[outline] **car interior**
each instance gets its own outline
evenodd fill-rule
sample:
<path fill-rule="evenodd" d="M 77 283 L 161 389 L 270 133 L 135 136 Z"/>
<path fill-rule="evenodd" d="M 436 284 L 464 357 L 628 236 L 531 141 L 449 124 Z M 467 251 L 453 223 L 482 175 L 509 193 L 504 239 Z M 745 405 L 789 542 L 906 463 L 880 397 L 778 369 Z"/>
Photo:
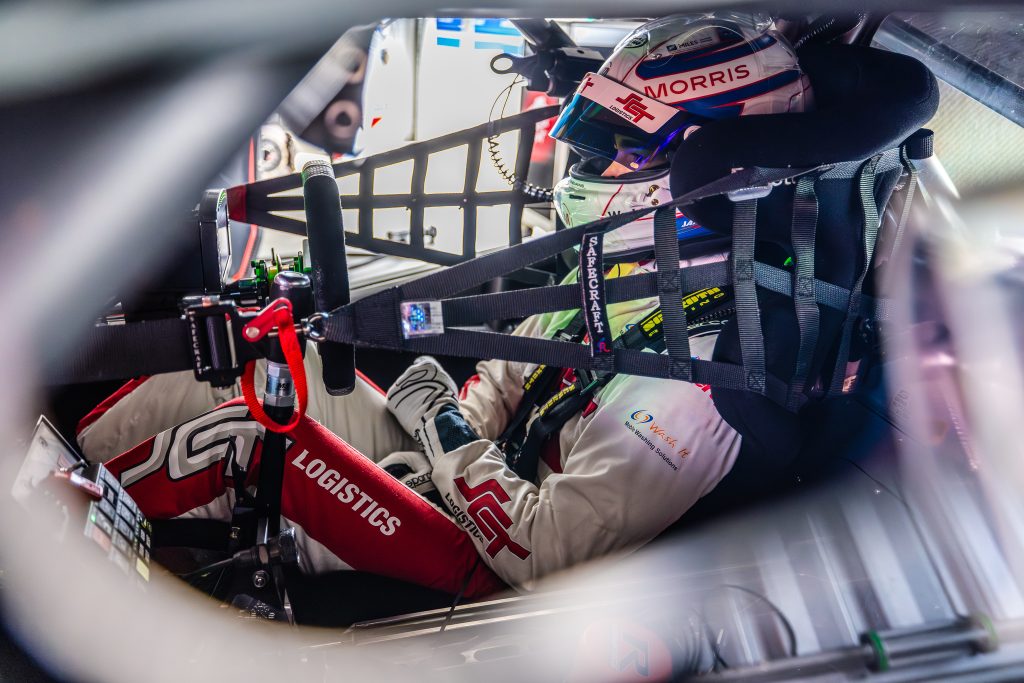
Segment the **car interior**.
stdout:
<path fill-rule="evenodd" d="M 596 335 L 535 345 L 510 333 L 530 315 L 577 309 L 588 285 L 577 275 L 581 238 L 625 225 L 620 214 L 569 226 L 556 213 L 554 187 L 582 157 L 549 133 L 580 87 L 636 28 L 659 16 L 719 10 L 692 2 L 491 7 L 405 3 L 357 8 L 310 0 L 287 6 L 173 2 L 22 4 L 0 12 L 0 119 L 11 133 L 0 187 L 5 213 L 0 233 L 14 285 L 4 305 L 8 395 L 0 425 L 8 456 L 0 472 L 4 542 L 0 549 L 0 680 L 438 680 L 973 681 L 1024 679 L 1024 516 L 1018 408 L 1024 408 L 1021 312 L 1024 299 L 1024 9 L 970 4 L 744 6 L 773 17 L 815 90 L 813 111 L 715 121 L 685 139 L 671 162 L 671 202 L 651 207 L 653 242 L 602 263 L 657 262 L 660 273 L 599 281 L 610 303 L 651 297 L 661 302 L 660 346 L 599 349 Z M 608 375 L 625 374 L 710 385 L 716 409 L 744 440 L 729 478 L 648 543 L 479 600 L 363 570 L 305 573 L 292 530 L 280 527 L 281 480 L 264 464 L 252 514 L 243 525 L 145 517 L 119 477 L 84 457 L 76 435 L 139 378 L 177 372 L 214 387 L 233 387 L 257 358 L 286 368 L 333 395 L 345 395 L 359 376 L 384 391 L 422 354 L 433 355 L 461 388 L 490 357 Z M 690 358 L 685 324 L 696 319 L 722 328 L 713 359 Z M 257 390 L 267 419 L 282 425 L 294 415 L 270 377 Z M 730 287 L 736 300 L 707 318 L 686 294 Z M 288 436 L 266 432 L 262 462 L 283 462 Z M 301 373 L 293 355 L 315 345 L 323 373 Z M 705 229 L 675 234 L 676 208 Z M 810 262 L 799 230 L 811 220 Z M 726 249 L 732 260 L 700 261 Z M 805 213 L 809 178 L 814 210 Z"/>

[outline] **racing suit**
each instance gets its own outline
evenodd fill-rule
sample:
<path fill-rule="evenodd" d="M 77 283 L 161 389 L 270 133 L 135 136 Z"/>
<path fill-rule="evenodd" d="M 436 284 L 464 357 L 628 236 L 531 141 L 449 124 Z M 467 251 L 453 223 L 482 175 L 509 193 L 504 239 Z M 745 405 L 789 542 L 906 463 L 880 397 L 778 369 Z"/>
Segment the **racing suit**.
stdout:
<path fill-rule="evenodd" d="M 572 417 L 545 446 L 535 480 L 522 480 L 506 467 L 504 455 L 494 442 L 517 408 L 534 365 L 488 359 L 478 364 L 477 374 L 464 385 L 457 409 L 445 404 L 427 410 L 418 446 L 387 413 L 384 398 L 362 377 L 351 396 L 335 399 L 311 388 L 308 414 L 328 429 L 303 428 L 289 454 L 289 464 L 306 466 L 326 448 L 315 443 L 332 432 L 343 437 L 348 448 L 376 462 L 395 451 L 422 447 L 433 460 L 432 481 L 454 521 L 466 531 L 450 559 L 451 580 L 438 582 L 436 559 L 426 563 L 429 576 L 419 577 L 414 566 L 425 558 L 423 544 L 453 544 L 443 524 L 420 532 L 415 550 L 385 553 L 404 568 L 401 578 L 453 591 L 475 566 L 463 551 L 470 541 L 489 571 L 466 592 L 471 597 L 494 589 L 493 574 L 512 586 L 527 588 L 542 575 L 612 552 L 636 550 L 670 525 L 729 472 L 740 449 L 740 436 L 718 415 L 706 386 L 619 374 L 600 390 L 582 412 Z M 213 406 L 221 397 L 184 375 L 153 378 L 104 407 L 100 415 L 88 418 L 78 438 L 88 458 L 102 461 L 137 440 Z M 285 505 L 286 522 L 299 527 L 300 549 L 313 558 L 312 571 L 347 565 L 363 569 L 362 558 L 354 563 L 344 534 L 312 533 L 306 514 L 329 518 L 337 513 L 329 508 L 290 512 L 302 518 L 290 519 Z M 211 484 L 225 500 L 214 506 L 160 505 L 158 499 L 175 499 L 175 482 L 166 477 L 159 486 L 142 494 L 139 483 L 127 482 L 146 514 L 148 500 L 161 516 L 223 516 L 230 513 L 231 489 L 221 479 Z M 609 305 L 609 320 L 618 335 L 659 306 L 656 298 Z M 551 337 L 566 325 L 574 311 L 532 316 L 517 328 L 515 335 Z M 109 464 L 124 479 L 127 470 L 152 456 L 152 439 Z M 404 515 L 439 511 L 412 492 L 399 486 L 380 495 L 420 500 L 426 507 L 400 505 Z M 691 354 L 709 359 L 716 335 L 691 338 Z M 285 476 L 285 499 L 294 498 L 287 488 L 309 484 L 310 476 Z M 341 463 L 318 457 L 341 474 L 352 468 L 348 452 Z M 307 370 L 313 378 L 319 374 L 319 361 L 314 351 L 307 360 Z M 637 274 L 655 269 L 651 263 L 625 268 Z M 377 564 L 372 570 L 395 576 L 396 572 Z M 392 498 L 378 504 L 395 508 Z M 244 418 L 244 405 L 233 407 Z M 305 450 L 305 460 L 294 461 Z"/>

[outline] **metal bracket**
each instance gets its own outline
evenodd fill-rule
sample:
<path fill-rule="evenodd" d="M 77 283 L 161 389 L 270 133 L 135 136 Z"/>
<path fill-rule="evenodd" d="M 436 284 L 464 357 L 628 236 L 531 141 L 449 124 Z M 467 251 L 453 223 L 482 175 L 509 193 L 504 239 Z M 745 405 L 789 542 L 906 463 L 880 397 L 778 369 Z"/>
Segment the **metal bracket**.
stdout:
<path fill-rule="evenodd" d="M 186 298 L 182 302 L 183 316 L 187 323 L 194 373 L 197 380 L 207 382 L 216 387 L 232 386 L 242 374 L 246 362 L 260 355 L 251 344 L 243 343 L 242 332 L 245 320 L 234 302 L 221 300 L 216 297 L 199 296 Z"/>

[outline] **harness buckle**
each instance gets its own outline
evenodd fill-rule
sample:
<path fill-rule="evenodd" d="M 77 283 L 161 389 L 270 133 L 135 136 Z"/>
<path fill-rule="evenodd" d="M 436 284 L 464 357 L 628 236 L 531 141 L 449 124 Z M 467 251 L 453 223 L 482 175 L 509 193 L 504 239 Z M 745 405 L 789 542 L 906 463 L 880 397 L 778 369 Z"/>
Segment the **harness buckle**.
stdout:
<path fill-rule="evenodd" d="M 279 298 L 271 303 L 245 324 L 243 331 L 245 338 L 251 343 L 257 342 L 268 336 L 272 336 L 276 333 L 275 329 L 287 324 L 296 327 L 292 321 L 293 314 L 291 303 L 287 298 Z M 302 326 L 298 326 L 300 331 Z"/>
<path fill-rule="evenodd" d="M 311 341 L 318 343 L 322 342 L 326 340 L 326 325 L 328 314 L 320 312 L 317 312 L 311 315 L 300 324 L 302 333 Z"/>

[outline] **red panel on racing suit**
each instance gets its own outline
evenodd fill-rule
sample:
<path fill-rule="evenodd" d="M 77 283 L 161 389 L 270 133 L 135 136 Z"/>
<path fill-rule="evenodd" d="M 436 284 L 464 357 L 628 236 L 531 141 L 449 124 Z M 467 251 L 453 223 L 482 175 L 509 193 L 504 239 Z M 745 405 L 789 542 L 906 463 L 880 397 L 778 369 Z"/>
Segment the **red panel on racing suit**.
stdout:
<path fill-rule="evenodd" d="M 507 587 L 482 561 L 469 537 L 449 518 L 322 425 L 307 417 L 290 434 L 283 485 L 282 516 L 295 530 L 305 570 L 315 572 L 346 567 L 366 571 L 455 594 L 465 586 L 466 597 L 481 597 Z M 257 481 L 263 430 L 249 415 L 242 400 L 235 400 L 199 417 L 161 433 L 108 462 L 107 467 L 119 477 L 144 514 L 152 518 L 211 518 L 229 522 L 234 495 L 230 457 L 246 472 L 247 485 Z"/>

